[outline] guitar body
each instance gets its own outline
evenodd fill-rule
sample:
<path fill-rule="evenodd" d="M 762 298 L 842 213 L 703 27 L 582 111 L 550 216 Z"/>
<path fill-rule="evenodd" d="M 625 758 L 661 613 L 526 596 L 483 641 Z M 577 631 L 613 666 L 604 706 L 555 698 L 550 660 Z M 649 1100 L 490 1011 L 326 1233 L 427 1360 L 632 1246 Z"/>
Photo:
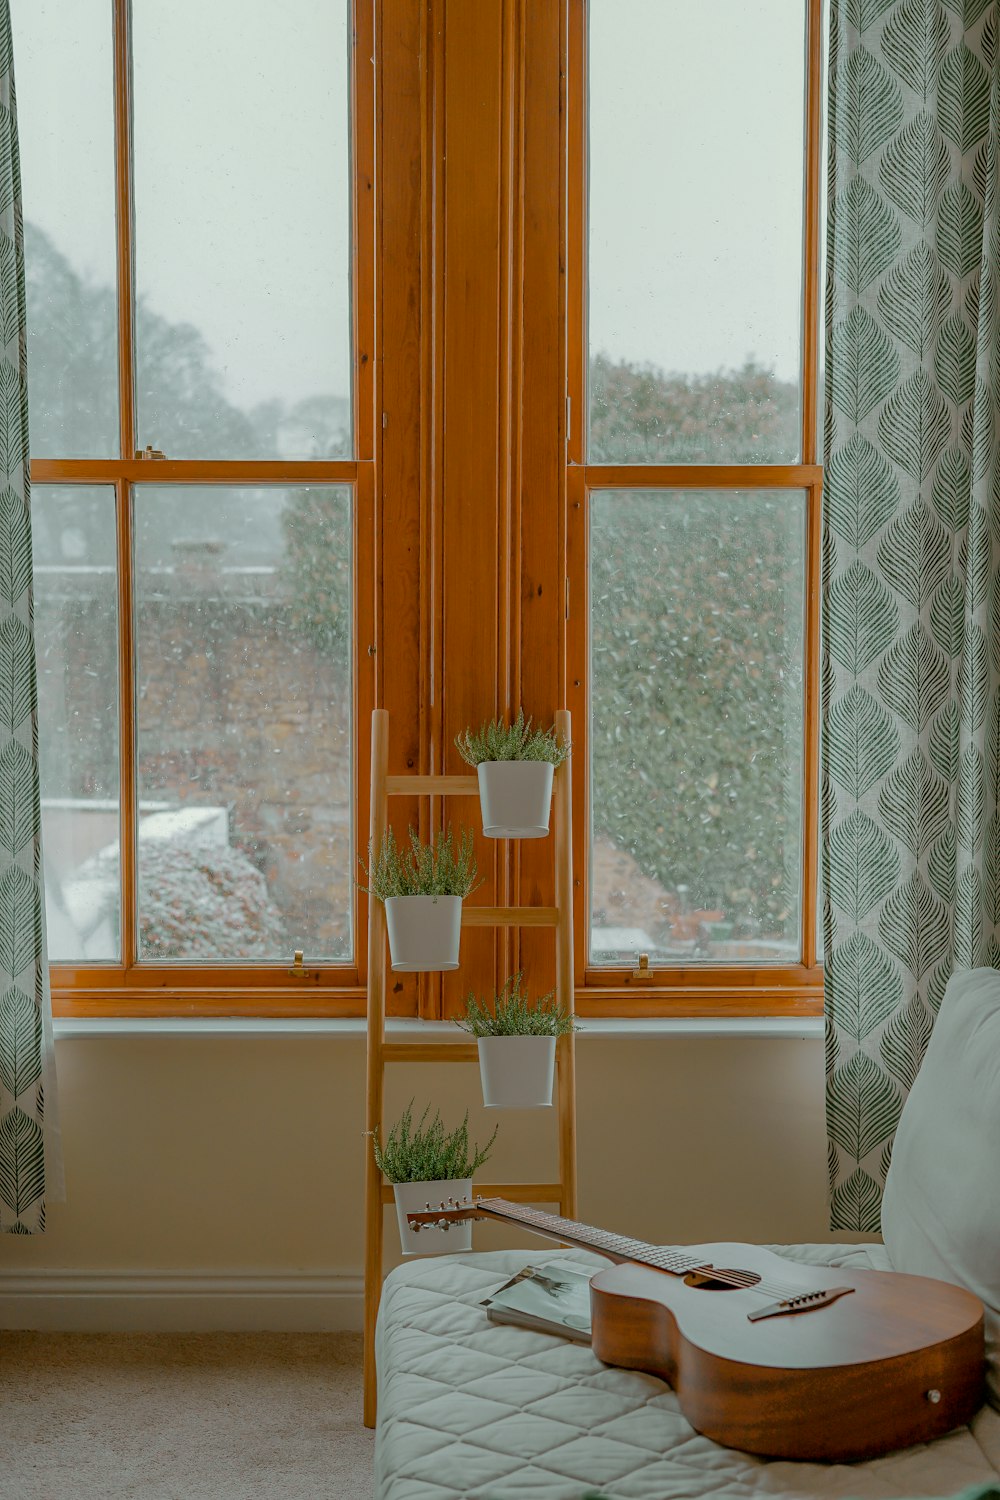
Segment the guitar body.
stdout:
<path fill-rule="evenodd" d="M 841 1461 L 866 1458 L 938 1437 L 969 1420 L 984 1399 L 983 1307 L 972 1294 L 942 1281 L 900 1274 L 797 1264 L 745 1243 L 697 1247 L 707 1264 L 758 1274 L 763 1287 L 814 1297 L 824 1288 L 853 1288 L 828 1304 L 762 1318 L 759 1313 L 774 1301 L 762 1289 L 735 1287 L 710 1289 L 641 1264 L 619 1264 L 597 1274 L 591 1284 L 594 1353 L 605 1363 L 659 1375 L 675 1389 L 683 1414 L 696 1430 L 726 1446 L 781 1459 Z"/>

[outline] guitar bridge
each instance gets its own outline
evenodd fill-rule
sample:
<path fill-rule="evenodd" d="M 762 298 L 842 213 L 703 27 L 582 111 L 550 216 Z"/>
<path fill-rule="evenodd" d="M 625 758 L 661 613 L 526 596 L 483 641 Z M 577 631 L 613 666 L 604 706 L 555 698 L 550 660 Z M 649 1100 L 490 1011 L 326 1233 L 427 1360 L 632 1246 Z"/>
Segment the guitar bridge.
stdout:
<path fill-rule="evenodd" d="M 804 1312 L 828 1305 L 841 1297 L 854 1291 L 852 1286 L 840 1286 L 804 1294 L 791 1298 L 769 1304 L 748 1314 L 748 1320 L 757 1321 L 767 1318 Z"/>

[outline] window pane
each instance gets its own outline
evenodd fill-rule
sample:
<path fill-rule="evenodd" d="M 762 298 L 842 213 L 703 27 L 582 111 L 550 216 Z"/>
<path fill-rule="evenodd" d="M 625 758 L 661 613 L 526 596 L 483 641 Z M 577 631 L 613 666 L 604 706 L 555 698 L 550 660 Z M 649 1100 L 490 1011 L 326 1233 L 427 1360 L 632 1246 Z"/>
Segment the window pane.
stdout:
<path fill-rule="evenodd" d="M 141 958 L 201 961 L 288 959 L 298 947 L 314 958 L 350 959 L 353 862 L 351 821 L 350 490 L 346 487 L 247 489 L 142 486 L 135 499 L 139 822 L 139 942 Z"/>
<path fill-rule="evenodd" d="M 602 492 L 591 494 L 592 810 L 592 958 L 597 963 L 630 960 L 643 950 L 660 963 L 797 961 L 799 955 L 806 501 L 803 492 Z"/>
<path fill-rule="evenodd" d="M 38 675 L 40 775 L 45 868 L 48 951 L 53 962 L 116 961 L 120 955 L 119 833 L 119 778 L 115 500 L 113 488 L 35 485 L 31 493 L 35 582 L 34 613 Z"/>
<path fill-rule="evenodd" d="M 233 0 L 143 0 L 133 13 L 134 88 L 135 238 L 137 292 L 137 393 L 140 446 L 151 444 L 171 457 L 248 458 L 339 458 L 350 453 L 351 326 L 349 288 L 350 216 L 347 6 L 344 0 L 285 0 L 279 9 Z"/>
<path fill-rule="evenodd" d="M 31 452 L 36 457 L 109 457 L 119 453 L 118 406 L 112 34 L 112 9 L 107 0 L 13 0 L 12 7 L 24 216 Z"/>
<path fill-rule="evenodd" d="M 798 458 L 804 167 L 804 0 L 757 0 L 753 5 L 698 6 L 686 0 L 590 0 L 589 256 L 590 460 L 649 463 L 790 461 Z"/>

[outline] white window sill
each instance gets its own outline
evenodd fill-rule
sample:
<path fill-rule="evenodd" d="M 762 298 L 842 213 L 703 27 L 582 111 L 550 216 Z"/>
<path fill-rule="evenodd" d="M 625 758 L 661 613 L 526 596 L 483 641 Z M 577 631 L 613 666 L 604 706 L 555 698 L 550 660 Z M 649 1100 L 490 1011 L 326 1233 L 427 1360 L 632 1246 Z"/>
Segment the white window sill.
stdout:
<path fill-rule="evenodd" d="M 322 1036 L 347 1039 L 364 1038 L 367 1026 L 362 1018 L 329 1018 L 124 1017 L 85 1019 L 56 1019 L 53 1024 L 55 1040 L 89 1040 L 125 1036 L 143 1037 L 192 1036 L 232 1038 L 238 1036 L 278 1038 L 283 1037 Z M 814 1039 L 823 1037 L 823 1019 L 818 1017 L 741 1017 L 672 1018 L 668 1017 L 582 1019 L 579 1040 L 584 1047 L 595 1037 L 631 1040 L 675 1036 L 707 1036 L 788 1039 Z M 450 1022 L 394 1019 L 387 1022 L 387 1035 L 395 1040 L 452 1038 L 456 1043 L 467 1040 L 462 1032 Z"/>

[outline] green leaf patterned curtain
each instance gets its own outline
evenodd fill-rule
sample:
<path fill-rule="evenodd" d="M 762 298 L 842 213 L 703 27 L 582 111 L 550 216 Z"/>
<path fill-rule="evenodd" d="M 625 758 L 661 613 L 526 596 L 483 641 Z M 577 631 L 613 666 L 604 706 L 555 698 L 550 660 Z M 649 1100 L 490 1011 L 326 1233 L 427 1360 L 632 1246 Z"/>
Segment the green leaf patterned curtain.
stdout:
<path fill-rule="evenodd" d="M 823 685 L 827 1103 L 833 1228 L 877 1232 L 883 1184 L 899 1113 L 923 1055 L 946 981 L 956 966 L 1000 965 L 1000 475 L 998 468 L 998 134 L 1000 91 L 997 0 L 832 0 L 831 15 Z"/>
<path fill-rule="evenodd" d="M 29 464 L 21 194 L 9 0 L 0 0 L 0 429 L 0 1231 L 27 1235 L 44 1229 L 45 1195 L 57 1196 L 61 1188 L 58 1136 L 53 1120 L 54 1100 L 50 1002 L 44 942 L 44 915 L 37 740 L 37 706 L 32 615 L 32 563 L 29 506 Z"/>

